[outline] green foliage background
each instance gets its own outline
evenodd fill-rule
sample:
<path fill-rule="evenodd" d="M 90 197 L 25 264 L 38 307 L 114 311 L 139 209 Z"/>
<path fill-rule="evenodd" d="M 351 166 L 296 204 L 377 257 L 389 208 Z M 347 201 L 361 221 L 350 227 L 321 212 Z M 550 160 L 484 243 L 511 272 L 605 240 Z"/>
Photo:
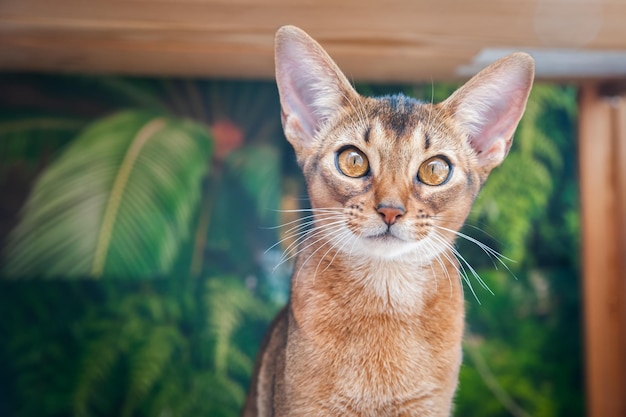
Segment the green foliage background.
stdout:
<path fill-rule="evenodd" d="M 285 299 L 289 271 L 274 268 L 280 249 L 265 252 L 278 238 L 275 226 L 284 220 L 278 210 L 288 197 L 305 205 L 304 187 L 291 150 L 280 132 L 278 101 L 273 83 L 139 79 L 4 74 L 0 78 L 0 238 L 4 244 L 2 269 L 9 279 L 0 280 L 0 415 L 13 417 L 100 416 L 236 416 L 243 401 L 254 357 L 268 322 Z M 459 241 L 460 250 L 491 288 L 494 296 L 474 282 L 476 298 L 467 290 L 468 332 L 455 416 L 579 416 L 583 414 L 579 281 L 579 216 L 576 171 L 576 91 L 572 87 L 536 85 L 507 161 L 493 173 L 477 200 L 464 231 L 514 260 L 502 268 L 471 242 Z M 179 167 L 192 175 L 185 194 L 167 197 L 165 202 L 185 202 L 185 216 L 178 216 L 174 235 L 168 238 L 171 261 L 154 270 L 147 266 L 159 263 L 157 233 L 144 252 L 146 268 L 139 271 L 123 269 L 95 280 L 88 268 L 77 273 L 48 273 L 59 265 L 81 261 L 70 248 L 51 259 L 32 258 L 24 279 L 14 280 L 10 266 L 18 247 L 15 230 L 28 226 L 28 217 L 42 205 L 25 202 L 37 196 L 43 179 L 61 165 L 71 149 L 96 126 L 111 128 L 120 117 L 165 117 L 180 132 L 191 130 L 203 150 Z M 357 86 L 362 93 L 375 95 L 402 91 L 427 101 L 444 99 L 456 85 Z M 32 228 L 27 248 L 59 242 Z M 63 236 L 87 233 L 70 219 L 62 226 Z M 79 181 L 86 173 L 78 168 L 72 171 Z"/>

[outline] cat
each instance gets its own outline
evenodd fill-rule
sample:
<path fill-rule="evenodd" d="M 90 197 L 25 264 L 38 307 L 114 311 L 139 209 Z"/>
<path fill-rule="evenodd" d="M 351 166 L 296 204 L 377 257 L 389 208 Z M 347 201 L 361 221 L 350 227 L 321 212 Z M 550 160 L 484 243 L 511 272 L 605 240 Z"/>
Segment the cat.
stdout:
<path fill-rule="evenodd" d="M 275 48 L 276 76 L 281 105 L 283 128 L 305 177 L 312 207 L 313 226 L 300 239 L 292 277 L 291 301 L 274 319 L 257 358 L 253 378 L 242 416 L 377 416 L 450 416 L 462 358 L 461 342 L 464 329 L 464 299 L 454 241 L 476 196 L 492 169 L 501 163 L 510 149 L 513 133 L 522 117 L 534 77 L 534 60 L 525 53 L 514 53 L 488 66 L 440 104 L 423 103 L 403 95 L 369 98 L 360 96 L 321 46 L 301 30 L 289 25 L 277 30 Z"/>

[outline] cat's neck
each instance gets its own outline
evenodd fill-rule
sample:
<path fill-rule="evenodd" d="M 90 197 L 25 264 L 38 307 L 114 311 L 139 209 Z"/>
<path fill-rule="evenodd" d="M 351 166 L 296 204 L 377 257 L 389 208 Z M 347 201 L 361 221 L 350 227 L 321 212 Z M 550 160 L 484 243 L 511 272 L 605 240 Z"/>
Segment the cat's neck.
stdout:
<path fill-rule="evenodd" d="M 409 315 L 420 315 L 426 305 L 438 297 L 456 298 L 463 297 L 456 266 L 452 253 L 443 253 L 435 259 L 424 263 L 418 253 L 409 252 L 393 258 L 369 257 L 341 251 L 336 249 L 329 251 L 311 249 L 300 254 L 295 266 L 292 282 L 292 302 L 296 308 L 301 307 L 307 310 L 315 309 L 330 311 L 337 315 L 344 311 L 350 314 L 375 315 L 379 314 L 404 316 Z"/>
<path fill-rule="evenodd" d="M 292 279 L 291 308 L 296 327 L 310 340 L 315 340 L 322 345 L 339 345 L 346 342 L 344 332 L 368 338 L 373 336 L 368 329 L 381 327 L 394 332 L 406 332 L 412 334 L 436 323 L 454 322 L 457 327 L 462 328 L 463 312 L 463 292 L 455 265 L 451 263 L 453 258 L 450 253 L 426 265 L 421 265 L 408 255 L 392 259 L 377 259 L 357 257 L 342 252 L 318 255 L 302 253 L 296 265 Z"/>

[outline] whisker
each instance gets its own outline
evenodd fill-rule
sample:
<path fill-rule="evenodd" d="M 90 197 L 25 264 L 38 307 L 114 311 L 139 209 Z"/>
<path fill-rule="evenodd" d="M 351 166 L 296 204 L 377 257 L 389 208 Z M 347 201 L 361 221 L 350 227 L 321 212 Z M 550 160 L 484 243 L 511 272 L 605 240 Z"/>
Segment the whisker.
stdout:
<path fill-rule="evenodd" d="M 277 226 L 270 227 L 269 229 L 278 229 L 289 227 L 283 234 L 282 238 L 267 249 L 266 252 L 289 240 L 294 240 L 284 250 L 282 256 L 274 267 L 275 270 L 285 263 L 293 259 L 313 246 L 318 244 L 329 234 L 335 233 L 341 229 L 345 221 L 343 208 L 335 207 L 320 207 L 316 208 L 284 209 L 275 210 L 278 212 L 285 213 L 310 213 L 299 219 L 293 220 Z M 311 256 L 315 253 L 327 244 L 323 244 L 320 248 L 316 249 Z M 315 226 L 320 221 L 324 221 L 324 225 Z M 304 265 L 309 261 L 307 260 L 301 265 Z"/>
<path fill-rule="evenodd" d="M 281 260 L 289 260 L 292 256 L 286 257 L 289 255 L 293 248 L 297 247 L 304 242 L 310 239 L 315 238 L 319 236 L 324 234 L 326 232 L 321 228 L 315 228 L 311 229 L 308 229 L 293 235 L 290 238 L 297 236 L 300 236 L 296 239 L 285 249 L 284 254 Z M 336 225 L 332 224 L 326 227 L 326 231 L 335 229 L 340 227 L 338 220 Z M 309 247 L 310 246 L 300 247 L 296 252 L 296 254 L 301 251 Z M 312 243 L 315 244 L 317 241 Z"/>
<path fill-rule="evenodd" d="M 464 282 L 465 282 L 479 304 L 481 303 L 471 283 L 469 276 L 470 273 L 483 288 L 493 295 L 494 294 L 477 272 L 458 251 L 454 246 L 446 241 L 443 237 L 436 233 L 431 236 L 444 245 L 454 256 L 459 261 L 458 265 L 460 269 L 457 269 Z M 450 262 L 451 260 L 448 254 L 444 250 L 443 254 Z"/>
<path fill-rule="evenodd" d="M 323 240 L 328 232 L 339 230 L 343 227 L 343 221 L 337 221 L 323 227 L 315 228 L 307 231 L 288 247 L 285 251 L 276 268 L 285 262 L 293 258 L 307 249 Z M 301 244 L 310 239 L 317 238 L 315 237 L 322 236 L 305 246 L 300 247 Z M 298 246 L 297 250 L 293 253 L 289 253 L 294 246 Z M 312 253 L 318 252 L 316 251 Z"/>
<path fill-rule="evenodd" d="M 469 263 L 458 251 L 456 248 L 451 248 L 455 256 L 464 263 L 471 273 L 474 278 L 478 281 L 480 285 L 492 295 L 496 295 L 493 292 L 480 276 L 477 272 Z"/>
<path fill-rule="evenodd" d="M 305 218 L 289 222 L 283 225 L 277 227 L 281 227 L 295 223 L 299 223 L 284 232 L 284 236 L 277 242 L 268 248 L 265 253 L 287 240 L 288 240 L 307 232 L 309 227 L 315 224 L 315 220 L 311 220 L 315 216 L 306 216 Z M 325 217 L 322 217 L 322 219 L 327 220 L 333 220 L 334 216 L 329 216 Z M 342 218 L 337 215 L 336 220 L 340 220 Z M 309 220 L 304 222 L 301 220 Z"/>
<path fill-rule="evenodd" d="M 314 215 L 310 215 L 290 221 L 289 222 L 274 226 L 267 226 L 261 227 L 262 229 L 267 230 L 272 230 L 279 229 L 292 224 L 304 222 L 303 221 L 308 219 L 312 219 L 316 216 Z"/>
<path fill-rule="evenodd" d="M 273 211 L 284 213 L 291 213 L 312 212 L 335 212 L 339 213 L 343 212 L 343 208 L 334 208 L 330 207 L 332 208 L 314 208 L 292 209 L 277 209 Z"/>
<path fill-rule="evenodd" d="M 435 259 L 438 263 L 443 271 L 449 283 L 450 289 L 450 296 L 452 296 L 452 280 L 449 272 L 441 258 L 442 254 L 435 246 L 432 242 L 426 241 L 433 253 L 437 253 Z M 458 272 L 458 269 L 455 264 L 449 258 L 448 261 Z M 430 265 L 436 278 L 437 274 L 435 273 L 433 264 L 431 261 Z M 446 259 L 450 256 L 444 251 L 443 255 Z M 448 247 L 445 244 L 444 247 Z"/>
<path fill-rule="evenodd" d="M 449 217 L 438 215 L 434 215 L 430 217 L 435 220 L 440 220 L 450 222 L 453 224 L 465 227 L 466 228 L 470 228 L 479 232 L 489 238 L 497 242 L 499 242 L 497 238 L 488 232 L 482 227 L 475 225 L 469 223 L 465 221 L 456 220 L 451 222 L 451 218 Z"/>
<path fill-rule="evenodd" d="M 297 225 L 285 231 L 284 233 L 287 234 L 291 232 L 295 229 L 300 229 L 301 224 L 305 224 L 304 228 L 314 223 L 314 219 L 319 218 L 317 219 L 324 220 L 330 219 L 334 216 L 338 217 L 343 213 L 343 209 L 339 209 L 332 211 L 327 209 L 323 209 L 318 213 L 314 213 L 282 224 L 275 226 L 270 226 L 262 227 L 262 229 L 267 230 L 273 230 L 280 229 L 289 225 L 296 224 Z M 299 209 L 297 210 L 282 210 L 281 212 L 289 213 L 304 212 L 310 212 L 314 209 Z M 304 222 L 308 220 L 312 220 L 312 221 L 308 222 Z"/>
<path fill-rule="evenodd" d="M 310 254 L 300 267 L 297 275 L 299 275 L 302 269 L 311 258 L 325 246 L 331 242 L 331 239 L 328 239 L 328 240 L 325 244 L 321 245 Z M 322 240 L 327 236 L 323 236 L 315 242 L 310 245 L 307 246 L 307 248 L 317 244 L 317 243 Z M 341 227 L 341 226 L 337 227 L 336 225 L 335 229 L 337 229 Z M 327 229 L 323 231 L 326 233 Z"/>
<path fill-rule="evenodd" d="M 438 292 L 438 275 L 435 270 L 433 262 L 428 262 L 429 265 L 432 273 L 435 278 L 435 292 Z M 434 244 L 430 241 L 426 241 L 427 245 L 432 252 L 436 254 L 437 251 Z M 446 270 L 445 269 L 443 265 L 440 260 L 438 253 L 435 257 L 440 264 L 442 269 Z M 420 263 L 422 263 L 422 256 L 420 252 Z"/>
<path fill-rule="evenodd" d="M 452 258 L 449 253 L 444 251 L 442 254 L 447 261 L 452 265 L 453 265 L 460 277 L 459 279 L 465 281 L 470 288 L 474 292 L 466 270 L 463 264 L 459 263 L 454 254 L 453 248 L 451 244 L 446 241 L 442 238 L 438 236 L 439 240 L 444 246 L 447 249 L 453 254 Z"/>
<path fill-rule="evenodd" d="M 491 258 L 495 268 L 497 269 L 498 267 L 494 259 L 496 260 L 503 266 L 512 274 L 514 275 L 508 266 L 504 261 L 515 262 L 517 261 L 507 257 L 494 249 L 474 238 L 461 232 L 452 230 L 442 226 L 434 225 L 437 228 L 454 234 L 459 237 L 464 239 L 476 245 L 483 251 Z"/>
<path fill-rule="evenodd" d="M 337 214 L 322 214 L 316 215 L 306 216 L 298 220 L 296 220 L 286 223 L 279 227 L 282 227 L 297 223 L 295 226 L 293 226 L 284 232 L 286 234 L 293 232 L 291 231 L 302 229 L 314 224 L 317 221 L 339 220 L 345 218 L 341 215 Z"/>
<path fill-rule="evenodd" d="M 343 246 L 345 240 L 350 241 L 353 235 L 349 230 L 348 229 L 335 238 L 336 242 L 326 251 L 319 261 L 314 274 L 314 278 L 317 274 L 317 272 L 321 263 L 328 253 L 341 244 Z M 328 264 L 324 269 L 322 273 L 326 271 L 331 265 L 335 259 L 339 252 L 340 251 L 335 251 L 334 255 Z"/>
<path fill-rule="evenodd" d="M 286 241 L 298 236 L 305 234 L 309 231 L 308 227 L 315 222 L 306 222 L 306 223 L 295 227 L 291 229 L 277 242 L 268 248 L 265 252 L 266 253 L 275 247 L 281 244 Z"/>
<path fill-rule="evenodd" d="M 460 265 L 463 269 L 467 268 L 470 272 L 483 287 L 491 293 L 493 293 L 475 270 L 453 244 L 448 244 L 442 236 L 438 236 L 440 240 L 446 243 L 448 248 L 461 263 Z M 454 231 L 437 226 L 436 227 L 453 232 Z"/>

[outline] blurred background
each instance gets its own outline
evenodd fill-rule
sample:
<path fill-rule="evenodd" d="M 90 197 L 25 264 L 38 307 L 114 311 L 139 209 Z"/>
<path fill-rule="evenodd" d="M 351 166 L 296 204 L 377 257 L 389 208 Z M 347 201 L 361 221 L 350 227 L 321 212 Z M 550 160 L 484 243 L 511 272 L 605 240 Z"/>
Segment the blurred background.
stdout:
<path fill-rule="evenodd" d="M 469 240 L 458 241 L 459 249 L 490 289 L 472 280 L 473 292 L 466 286 L 468 328 L 454 416 L 626 416 L 626 364 L 625 251 L 626 137 L 626 35 L 620 22 L 626 11 L 619 1 L 581 1 L 570 7 L 564 1 L 510 2 L 395 2 L 391 8 L 380 3 L 300 4 L 192 1 L 95 2 L 87 8 L 71 0 L 55 5 L 31 0 L 2 2 L 0 14 L 0 415 L 13 417 L 110 416 L 237 416 L 247 390 L 255 355 L 270 320 L 287 300 L 291 267 L 287 241 L 277 244 L 299 215 L 290 211 L 307 207 L 306 190 L 292 150 L 282 135 L 278 95 L 272 77 L 272 36 L 281 23 L 299 24 L 327 48 L 364 96 L 402 92 L 425 101 L 441 101 L 482 66 L 510 50 L 528 50 L 537 60 L 538 78 L 507 160 L 494 171 L 476 202 L 463 232 L 508 257 L 502 266 Z"/>

